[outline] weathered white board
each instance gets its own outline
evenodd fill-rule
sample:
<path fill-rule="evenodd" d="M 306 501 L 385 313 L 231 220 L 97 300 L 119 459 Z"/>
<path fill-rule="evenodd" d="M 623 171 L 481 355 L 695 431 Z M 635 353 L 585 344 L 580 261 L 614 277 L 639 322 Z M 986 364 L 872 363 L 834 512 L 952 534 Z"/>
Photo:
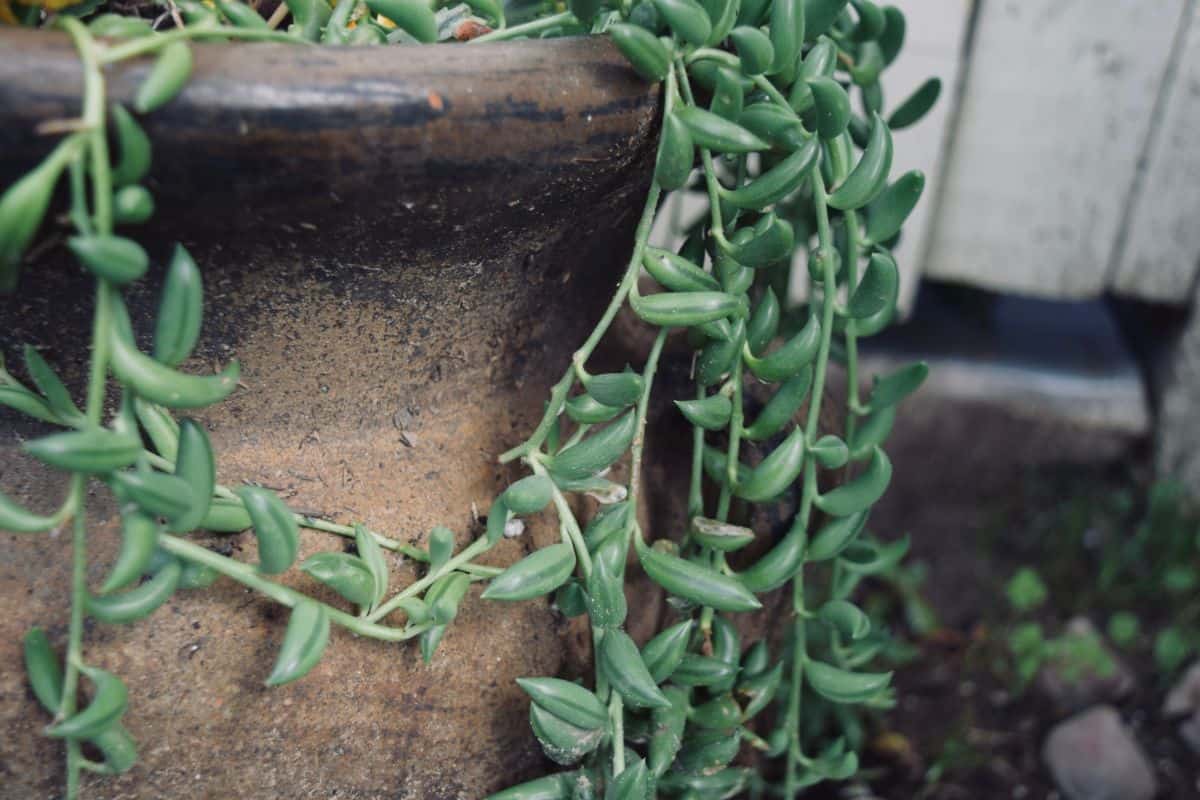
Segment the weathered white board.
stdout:
<path fill-rule="evenodd" d="M 997 290 L 1064 298 L 1097 296 L 1106 288 L 1112 255 L 1150 129 L 1159 87 L 1166 73 L 1186 0 L 986 0 L 979 10 L 960 117 L 946 167 L 943 189 L 924 274 Z"/>
<path fill-rule="evenodd" d="M 1147 162 L 1138 193 L 1132 199 L 1126 241 L 1117 253 L 1111 283 L 1119 294 L 1182 305 L 1189 302 L 1200 259 L 1200 16 L 1193 10 L 1188 28 L 1184 34 L 1177 61 L 1165 87 L 1161 116 L 1151 133 Z"/>
<path fill-rule="evenodd" d="M 907 315 L 917 288 L 935 219 L 936 202 L 943 177 L 942 158 L 950 136 L 959 79 L 962 74 L 962 51 L 973 0 L 901 0 L 895 3 L 905 14 L 908 22 L 905 49 L 885 73 L 883 82 L 888 108 L 894 108 L 930 77 L 941 78 L 942 92 L 937 104 L 919 124 L 895 133 L 893 175 L 898 176 L 911 169 L 920 169 L 926 173 L 926 187 L 923 197 L 905 225 L 903 238 L 896 254 L 901 270 L 901 310 Z"/>

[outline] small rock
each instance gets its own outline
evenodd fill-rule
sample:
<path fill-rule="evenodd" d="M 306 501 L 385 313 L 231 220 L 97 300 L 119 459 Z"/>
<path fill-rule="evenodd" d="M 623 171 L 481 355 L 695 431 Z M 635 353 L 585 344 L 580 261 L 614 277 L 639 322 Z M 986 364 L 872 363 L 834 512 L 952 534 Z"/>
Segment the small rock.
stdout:
<path fill-rule="evenodd" d="M 1071 652 L 1049 658 L 1037 673 L 1036 686 L 1040 693 L 1052 702 L 1060 712 L 1069 713 L 1100 703 L 1118 700 L 1130 692 L 1135 686 L 1133 672 L 1109 647 L 1090 621 L 1083 617 L 1076 617 L 1068 623 L 1062 635 L 1055 641 L 1070 647 Z"/>
<path fill-rule="evenodd" d="M 1177 728 L 1180 736 L 1193 752 L 1200 754 L 1200 662 L 1195 662 L 1176 683 L 1166 697 L 1162 710 L 1163 714 L 1169 717 L 1187 716 L 1187 718 Z"/>
<path fill-rule="evenodd" d="M 1179 735 L 1194 753 L 1200 756 L 1200 711 L 1181 724 L 1178 729 Z"/>
<path fill-rule="evenodd" d="M 1200 660 L 1192 665 L 1176 683 L 1167 695 L 1163 707 L 1163 713 L 1168 716 L 1177 716 L 1191 714 L 1200 711 Z"/>
<path fill-rule="evenodd" d="M 1156 792 L 1156 781 L 1149 762 L 1112 706 L 1097 706 L 1058 724 L 1050 733 L 1043 747 L 1042 757 L 1060 789 L 1069 800 L 1150 800 Z"/>

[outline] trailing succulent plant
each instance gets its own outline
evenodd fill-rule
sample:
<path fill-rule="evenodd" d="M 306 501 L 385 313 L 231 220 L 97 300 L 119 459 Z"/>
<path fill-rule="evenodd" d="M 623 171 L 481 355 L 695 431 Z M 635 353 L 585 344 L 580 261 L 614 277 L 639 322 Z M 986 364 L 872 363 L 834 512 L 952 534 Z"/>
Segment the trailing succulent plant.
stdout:
<path fill-rule="evenodd" d="M 35 349 L 24 351 L 29 387 L 0 367 L 0 403 L 63 430 L 25 443 L 27 454 L 70 475 L 66 498 L 52 515 L 32 513 L 0 493 L 0 530 L 35 534 L 70 525 L 74 552 L 66 658 L 35 628 L 24 639 L 29 682 L 52 720 L 45 732 L 67 746 L 66 795 L 76 797 L 82 771 L 117 774 L 135 763 L 136 746 L 120 722 L 129 698 L 121 678 L 87 664 L 82 649 L 84 618 L 124 624 L 146 617 L 173 595 L 228 577 L 292 609 L 269 685 L 301 679 L 320 659 L 333 624 L 384 642 L 415 639 L 430 659 L 472 582 L 488 581 L 483 599 L 512 602 L 552 596 L 562 614 L 588 617 L 595 652 L 592 688 L 550 676 L 523 678 L 533 732 L 561 771 L 493 795 L 493 799 L 796 796 L 811 784 L 855 775 L 862 732 L 856 711 L 890 704 L 889 673 L 870 670 L 885 640 L 851 598 L 860 580 L 895 566 L 907 542 L 884 543 L 868 533 L 868 512 L 888 486 L 893 467 L 881 446 L 892 428 L 897 404 L 921 384 L 927 369 L 918 363 L 876 379 L 867 395 L 860 394 L 858 340 L 881 332 L 895 314 L 899 277 L 891 250 L 924 188 L 920 172 L 890 178 L 893 130 L 914 124 L 935 103 L 940 85 L 932 80 L 885 117 L 880 77 L 905 40 L 904 15 L 866 0 L 620 0 L 574 0 L 566 7 L 484 0 L 438 10 L 421 0 L 288 0 L 269 21 L 236 0 L 174 0 L 157 31 L 146 19 L 98 13 L 94 2 L 58 13 L 0 1 L 0 19 L 54 25 L 71 35 L 85 70 L 82 119 L 40 164 L 0 195 L 0 284 L 9 291 L 61 179 L 69 186 L 70 251 L 96 281 L 90 368 L 83 409 Z M 500 461 L 524 463 L 532 474 L 507 487 L 488 511 L 486 532 L 456 554 L 452 532 L 436 527 L 420 549 L 359 525 L 347 526 L 295 513 L 265 487 L 217 485 L 214 454 L 203 426 L 173 413 L 219 403 L 237 386 L 237 363 L 212 376 L 180 371 L 197 341 L 203 317 L 202 273 L 182 246 L 170 257 L 150 350 L 137 346 L 121 293 L 148 270 L 146 250 L 114 230 L 147 222 L 154 200 L 140 182 L 150 166 L 151 146 L 137 119 L 172 99 L 189 78 L 192 41 L 212 38 L 365 44 L 459 39 L 464 20 L 476 25 L 475 41 L 588 33 L 607 33 L 640 74 L 663 85 L 662 128 L 655 170 L 626 270 L 604 315 L 552 389 L 540 425 Z M 674 533 L 642 530 L 638 513 L 647 414 L 664 345 L 674 330 L 694 349 L 694 393 L 674 403 L 693 429 L 687 518 Z M 640 648 L 626 632 L 625 576 L 631 551 L 647 576 L 667 591 L 677 619 Z M 120 512 L 122 547 L 102 586 L 87 586 L 87 488 L 95 481 L 112 493 Z M 588 360 L 624 306 L 658 331 L 641 371 L 592 374 Z M 301 526 L 355 539 L 357 553 L 319 552 L 299 566 L 339 595 L 357 614 L 317 600 L 272 579 L 294 565 Z M 562 538 L 502 571 L 474 562 L 528 516 L 554 505 Z M 647 243 L 665 192 L 693 192 L 708 204 L 676 253 Z M 155 59 L 129 111 L 106 97 L 103 70 L 112 63 L 142 57 Z M 744 648 L 736 620 L 778 590 L 787 598 L 778 634 Z M 187 539 L 198 528 L 222 533 L 254 529 L 259 563 L 238 562 Z M 738 552 L 763 537 L 746 524 L 755 507 L 774 504 L 790 516 L 786 533 L 737 570 Z M 822 410 L 835 361 L 844 365 L 847 383 L 844 430 L 824 430 Z M 425 576 L 391 594 L 385 549 L 426 564 Z M 582 492 L 606 500 L 591 519 L 578 519 L 567 497 Z M 789 308 L 792 264 L 807 270 L 807 301 Z M 628 457 L 630 467 L 624 487 L 605 477 L 610 466 Z M 105 397 L 111 381 L 121 400 L 106 419 Z M 103 759 L 85 758 L 82 744 L 90 743 Z M 643 291 L 644 273 L 660 291 Z"/>

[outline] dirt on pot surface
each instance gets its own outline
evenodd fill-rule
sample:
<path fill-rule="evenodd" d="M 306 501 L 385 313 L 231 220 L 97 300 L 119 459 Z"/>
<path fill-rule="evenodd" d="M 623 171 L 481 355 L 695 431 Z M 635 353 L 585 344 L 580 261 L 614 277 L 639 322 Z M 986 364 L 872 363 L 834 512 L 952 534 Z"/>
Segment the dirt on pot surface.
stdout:
<path fill-rule="evenodd" d="M 205 273 L 207 317 L 199 350 L 185 368 L 198 373 L 236 357 L 242 364 L 241 388 L 222 405 L 195 414 L 211 435 L 218 462 L 218 481 L 230 486 L 252 481 L 277 490 L 292 508 L 343 523 L 365 521 L 383 533 L 421 545 L 433 525 L 448 525 L 462 546 L 479 534 L 491 501 L 523 470 L 497 465 L 496 455 L 519 443 L 541 417 L 545 397 L 604 308 L 628 255 L 654 157 L 655 96 L 624 67 L 595 80 L 628 83 L 631 101 L 586 124 L 534 119 L 526 107 L 511 111 L 525 148 L 536 148 L 538 124 L 554 133 L 542 164 L 499 164 L 528 173 L 520 186 L 484 178 L 468 198 L 453 171 L 440 172 L 418 151 L 404 167 L 424 174 L 400 195 L 386 182 L 374 188 L 403 211 L 395 218 L 329 228 L 271 215 L 281 199 L 196 213 L 208 222 L 180 234 Z M 139 763 L 126 776 L 85 778 L 86 797 L 406 798 L 471 800 L 542 773 L 544 760 L 528 726 L 528 699 L 514 681 L 528 675 L 578 676 L 590 659 L 588 635 L 541 601 L 518 604 L 481 603 L 475 586 L 428 666 L 414 642 L 391 644 L 357 639 L 338 629 L 321 663 L 303 680 L 270 691 L 263 685 L 285 631 L 286 610 L 224 579 L 207 591 L 179 592 L 149 619 L 128 626 L 86 625 L 86 660 L 124 677 L 132 695 L 124 723 L 139 744 Z M 60 796 L 63 748 L 40 734 L 49 721 L 27 688 L 19 642 L 30 626 L 42 626 L 60 652 L 67 636 L 70 536 L 0 535 L 0 799 L 35 800 Z M 90 316 L 90 282 L 52 246 L 25 271 L 20 293 L 0 299 L 0 351 L 18 374 L 21 344 L 33 343 L 78 390 Z M 63 482 L 18 453 L 20 442 L 48 431 L 0 412 L 0 482 L 6 494 L 41 512 L 60 499 Z M 92 492 L 89 585 L 100 584 L 116 553 L 118 534 L 107 492 Z M 138 332 L 149 331 L 170 241 L 149 241 L 155 267 L 128 302 Z M 549 513 L 520 538 L 503 541 L 483 561 L 504 566 L 559 537 Z M 255 538 L 247 533 L 198 540 L 240 560 L 255 560 Z M 304 531 L 299 557 L 347 546 L 335 535 Z M 395 561 L 391 582 L 401 586 L 416 577 L 412 564 Z M 294 569 L 282 582 L 319 593 L 318 585 Z M 176 190 L 163 213 L 177 220 L 189 211 Z M 214 234 L 219 213 L 241 217 L 229 230 Z M 463 209 L 491 202 L 496 214 L 472 216 Z M 585 65 L 564 71 L 570 81 L 596 71 Z M 483 126 L 502 130 L 499 110 Z"/>

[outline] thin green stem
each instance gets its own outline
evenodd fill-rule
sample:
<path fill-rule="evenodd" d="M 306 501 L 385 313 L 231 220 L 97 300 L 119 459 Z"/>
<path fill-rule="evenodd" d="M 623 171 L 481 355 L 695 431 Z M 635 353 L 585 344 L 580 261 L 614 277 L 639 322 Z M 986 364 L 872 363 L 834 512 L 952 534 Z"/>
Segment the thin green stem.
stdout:
<path fill-rule="evenodd" d="M 307 515 L 299 514 L 294 514 L 297 524 L 303 527 L 346 537 L 353 538 L 356 534 L 354 527 L 335 523 Z M 415 560 L 424 561 L 429 559 L 419 549 L 368 529 L 368 533 L 384 548 L 398 552 Z"/>
<path fill-rule="evenodd" d="M 580 369 L 599 343 L 625 302 L 640 273 L 642 258 L 652 227 L 661 189 L 655 182 L 648 193 L 635 234 L 634 248 L 623 278 L 603 315 L 583 345 L 573 355 L 572 364 L 552 390 L 543 418 L 532 434 L 520 445 L 499 456 L 500 463 L 507 463 L 531 454 L 544 443 L 556 418 L 561 412 Z"/>
<path fill-rule="evenodd" d="M 705 437 L 705 432 L 703 428 L 697 425 L 693 425 L 692 455 L 688 507 L 689 519 L 696 516 L 704 516 L 704 506 L 702 489 L 703 485 L 703 452 Z M 696 400 L 703 400 L 706 396 L 705 388 L 697 382 Z"/>
<path fill-rule="evenodd" d="M 741 68 L 741 63 L 740 58 L 735 54 L 725 51 L 713 48 L 701 47 L 686 56 L 685 60 L 687 64 L 692 64 L 701 60 L 713 60 L 718 61 L 728 66 L 736 68 Z"/>
<path fill-rule="evenodd" d="M 858 411 L 861 407 L 859 392 L 859 368 L 856 322 L 853 318 L 846 317 L 845 322 L 844 338 L 846 350 L 847 402 L 846 442 L 850 443 L 855 436 L 858 420 Z M 845 222 L 848 228 L 847 257 L 847 295 L 851 297 L 858 284 L 859 277 L 858 270 L 862 235 L 857 211 L 846 211 Z"/>
<path fill-rule="evenodd" d="M 583 439 L 586 434 L 591 428 L 592 424 L 580 424 L 571 436 L 565 441 L 558 446 L 557 450 L 561 451 L 573 446 Z"/>
<path fill-rule="evenodd" d="M 722 485 L 717 510 L 717 519 L 725 523 L 728 519 L 733 492 L 737 483 L 737 471 L 740 464 L 740 445 L 743 428 L 743 360 L 739 357 L 736 361 L 731 378 L 733 390 L 731 419 L 729 425 L 729 439 L 726 457 L 727 469 L 726 478 Z M 743 350 L 740 342 L 737 348 L 739 353 Z"/>
<path fill-rule="evenodd" d="M 312 599 L 306 595 L 260 576 L 254 567 L 219 554 L 192 542 L 163 532 L 160 536 L 159 546 L 165 551 L 183 560 L 209 567 L 283 605 L 293 607 L 300 601 Z M 376 615 L 358 617 L 323 603 L 326 607 L 330 620 L 359 635 L 386 641 L 403 641 L 418 636 L 428 626 L 415 626 L 402 629 L 375 624 Z"/>
<path fill-rule="evenodd" d="M 570 544 L 574 549 L 581 573 L 585 580 L 590 576 L 592 568 L 592 560 L 583 537 L 581 529 L 562 491 L 554 484 L 552 500 L 559 518 L 561 531 L 564 543 Z M 549 477 L 546 467 L 539 459 L 531 455 L 528 461 L 535 474 L 545 477 Z"/>
<path fill-rule="evenodd" d="M 457 555 L 449 559 L 440 568 L 432 570 L 424 577 L 414 582 L 362 619 L 371 623 L 379 621 L 398 608 L 405 599 L 417 595 L 444 575 L 468 563 L 493 547 L 484 536 L 477 539 L 465 548 Z"/>
<path fill-rule="evenodd" d="M 500 463 L 506 463 L 528 456 L 542 446 L 562 409 L 576 380 L 586 375 L 585 364 L 624 304 L 629 294 L 635 287 L 661 195 L 661 188 L 656 181 L 651 183 L 635 233 L 634 247 L 624 275 L 600 320 L 584 343 L 572 356 L 572 362 L 562 377 L 552 388 L 550 398 L 542 418 L 535 430 L 522 444 L 503 453 L 499 458 Z M 504 30 L 508 32 L 520 29 L 522 25 Z M 665 103 L 669 109 L 672 99 L 668 97 Z M 472 41 L 485 40 L 490 34 Z"/>
<path fill-rule="evenodd" d="M 345 525 L 318 518 L 310 515 L 295 513 L 293 517 L 299 526 L 310 529 L 330 533 L 349 538 L 356 537 L 355 527 L 349 525 Z M 426 552 L 410 544 L 389 537 L 367 528 L 368 533 L 384 548 L 401 554 L 416 561 L 428 562 L 429 558 Z M 175 468 L 175 462 L 159 454 L 145 449 L 141 455 L 151 467 L 173 474 Z M 214 495 L 230 501 L 240 503 L 240 499 L 236 493 L 228 487 L 219 484 L 214 487 Z M 498 574 L 494 568 L 471 564 L 460 566 L 461 571 L 482 575 Z"/>
<path fill-rule="evenodd" d="M 784 793 L 785 798 L 794 798 L 799 791 L 797 768 L 804 760 L 800 739 L 801 694 L 807 657 L 804 607 L 804 570 L 802 566 L 792 581 L 794 618 L 793 622 L 792 669 L 785 723 L 789 738 Z M 806 442 L 810 445 L 818 439 L 821 408 L 832 337 L 836 295 L 836 277 L 832 258 L 823 258 L 821 320 L 821 337 L 805 429 Z M 818 165 L 813 168 L 811 176 L 818 228 L 819 246 L 823 251 L 833 247 L 825 184 Z M 805 462 L 802 498 L 794 525 L 807 530 L 817 492 L 817 466 L 814 459 L 810 458 Z"/>
<path fill-rule="evenodd" d="M 73 548 L 71 594 L 72 599 L 69 625 L 67 653 L 63 695 L 56 719 L 72 717 L 78 708 L 79 669 L 82 663 L 82 640 L 84 616 L 84 601 L 87 591 L 86 575 L 87 563 L 86 549 L 87 527 L 83 497 L 86 491 L 86 476 L 75 474 L 72 478 L 72 493 L 78 500 L 78 509 L 73 522 L 72 544 Z M 77 740 L 67 740 L 67 774 L 66 797 L 71 800 L 78 796 L 82 752 Z"/>
<path fill-rule="evenodd" d="M 642 477 L 645 430 L 650 401 L 661 355 L 669 332 L 668 328 L 661 328 L 657 334 L 643 369 L 643 388 L 637 404 L 635 433 L 631 447 L 628 501 L 631 511 L 624 531 L 622 552 L 627 554 L 634 535 L 641 535 L 637 522 L 637 513 Z M 610 693 L 609 706 L 612 731 L 612 753 L 613 775 L 618 775 L 625 769 L 624 748 L 623 709 L 621 695 L 615 691 Z M 602 698 L 609 691 L 607 679 L 597 666 L 595 673 L 597 692 Z M 603 630 L 592 625 L 593 652 L 597 652 L 604 634 Z"/>
<path fill-rule="evenodd" d="M 93 761 L 89 759 L 81 757 L 79 760 L 79 765 L 82 770 L 98 774 L 109 775 L 113 775 L 117 774 L 109 765 Z"/>
<path fill-rule="evenodd" d="M 857 428 L 858 416 L 862 408 L 859 393 L 859 367 L 856 322 L 853 318 L 846 318 L 845 323 L 844 339 L 846 348 L 847 402 L 846 443 L 852 442 Z M 864 242 L 858 211 L 849 210 L 844 215 L 848 232 L 847 255 L 847 297 L 852 296 L 859 283 L 859 261 Z M 842 148 L 834 147 L 829 149 L 833 157 L 833 170 L 834 180 L 837 184 L 844 180 L 850 169 Z"/>
<path fill-rule="evenodd" d="M 645 430 L 650 398 L 660 358 L 669 330 L 663 327 L 656 336 L 643 371 L 643 390 L 637 406 L 636 431 L 631 450 L 631 466 L 628 493 L 629 504 L 633 511 L 625 531 L 625 549 L 627 553 L 636 521 L 636 511 L 639 502 L 645 438 Z"/>
<path fill-rule="evenodd" d="M 728 245 L 724 235 L 724 224 L 720 210 L 720 195 L 721 187 L 716 174 L 715 166 L 710 150 L 703 148 L 699 148 L 709 201 L 711 218 L 710 233 L 719 245 Z M 675 82 L 684 100 L 690 105 L 694 105 L 695 101 L 682 59 L 677 59 L 675 69 Z"/>
<path fill-rule="evenodd" d="M 519 25 L 502 28 L 472 39 L 469 43 L 502 41 L 528 36 L 578 21 L 571 11 L 565 11 L 553 15 L 533 20 Z"/>
<path fill-rule="evenodd" d="M 69 166 L 69 171 L 71 202 L 70 219 L 77 229 L 86 235 L 92 233 L 92 225 L 86 201 L 86 171 L 83 159 L 77 156 L 71 159 Z"/>
<path fill-rule="evenodd" d="M 100 234 L 112 233 L 111 197 L 112 191 L 104 118 L 105 86 L 97 58 L 95 44 L 85 26 L 76 19 L 64 18 L 63 25 L 78 50 L 84 71 L 84 93 L 83 118 L 87 126 L 85 134 L 92 165 L 94 229 Z M 80 668 L 83 664 L 82 649 L 84 610 L 87 594 L 87 562 L 86 475 L 74 474 L 71 481 L 68 503 L 73 510 L 72 547 L 71 607 L 62 698 L 57 718 L 69 718 L 77 711 Z M 92 336 L 93 346 L 86 393 L 85 416 L 90 427 L 99 427 L 102 420 L 108 364 L 108 338 L 112 289 L 106 280 L 97 279 Z M 68 740 L 66 748 L 66 799 L 75 800 L 79 793 L 83 756 L 78 740 Z M 73 179 L 72 190 L 83 190 L 83 181 Z M 74 207 L 81 207 L 81 201 L 76 197 Z"/>
<path fill-rule="evenodd" d="M 765 92 L 773 102 L 781 106 L 791 113 L 795 117 L 795 113 L 785 96 L 764 76 L 758 75 L 753 78 L 756 87 Z"/>
<path fill-rule="evenodd" d="M 225 26 L 207 28 L 185 27 L 140 38 L 118 45 L 105 47 L 98 55 L 99 63 L 106 65 L 130 58 L 156 52 L 171 42 L 189 40 L 202 41 L 208 39 L 224 40 L 233 39 L 244 41 L 287 43 L 297 45 L 313 45 L 307 41 L 285 33 L 271 30 L 251 29 Z"/>
<path fill-rule="evenodd" d="M 613 772 L 614 777 L 619 775 L 625 770 L 624 745 L 623 707 L 622 697 L 619 692 L 613 691 L 609 701 L 609 713 L 612 731 L 613 752 L 612 756 Z"/>

